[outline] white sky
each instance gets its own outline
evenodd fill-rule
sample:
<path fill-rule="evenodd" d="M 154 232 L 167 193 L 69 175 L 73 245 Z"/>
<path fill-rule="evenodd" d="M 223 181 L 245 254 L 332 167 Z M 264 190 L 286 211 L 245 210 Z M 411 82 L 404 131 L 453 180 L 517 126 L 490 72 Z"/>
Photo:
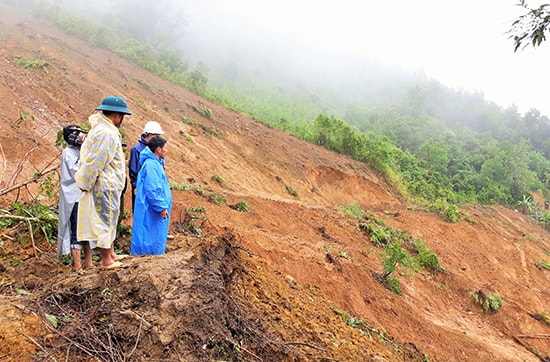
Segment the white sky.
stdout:
<path fill-rule="evenodd" d="M 482 92 L 487 100 L 494 101 L 504 107 L 515 104 L 522 113 L 533 107 L 541 110 L 543 114 L 550 115 L 550 95 L 546 90 L 550 82 L 550 71 L 548 65 L 550 58 L 550 39 L 535 49 L 530 47 L 515 53 L 513 41 L 506 33 L 515 19 L 526 11 L 516 5 L 520 0 L 376 0 L 195 0 L 186 5 L 190 29 L 200 13 L 213 21 L 208 26 L 227 30 L 240 24 L 246 24 L 250 32 L 259 33 L 266 31 L 273 36 L 292 37 L 322 49 L 365 54 L 385 64 L 395 65 L 408 70 L 418 70 L 448 86 Z M 545 1 L 532 1 L 527 2 L 532 7 L 538 6 Z"/>

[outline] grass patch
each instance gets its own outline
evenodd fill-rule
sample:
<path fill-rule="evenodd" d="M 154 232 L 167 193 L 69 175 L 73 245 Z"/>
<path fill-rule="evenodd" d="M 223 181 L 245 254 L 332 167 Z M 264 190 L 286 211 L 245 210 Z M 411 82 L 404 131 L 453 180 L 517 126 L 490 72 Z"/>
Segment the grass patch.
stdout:
<path fill-rule="evenodd" d="M 22 56 L 15 56 L 14 63 L 17 65 L 21 66 L 26 69 L 41 69 L 46 68 L 47 65 L 48 64 L 42 61 L 32 61 Z"/>
<path fill-rule="evenodd" d="M 170 183 L 169 185 L 170 189 L 174 190 L 183 191 L 194 191 L 201 195 L 202 195 L 203 191 L 202 187 L 198 184 L 195 183 L 191 184 L 183 182 L 184 183 Z"/>
<path fill-rule="evenodd" d="M 363 217 L 365 213 L 364 212 L 359 206 L 357 203 L 351 203 L 353 204 L 339 206 L 338 209 L 345 214 L 359 219 Z"/>
<path fill-rule="evenodd" d="M 221 206 L 226 204 L 226 197 L 221 194 L 217 193 L 213 193 L 208 196 L 208 200 L 213 203 Z"/>

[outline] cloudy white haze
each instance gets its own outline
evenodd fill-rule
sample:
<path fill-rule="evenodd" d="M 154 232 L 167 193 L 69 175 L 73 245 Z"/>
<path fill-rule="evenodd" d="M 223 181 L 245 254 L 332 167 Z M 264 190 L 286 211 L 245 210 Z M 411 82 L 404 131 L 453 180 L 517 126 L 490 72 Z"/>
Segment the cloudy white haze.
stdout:
<path fill-rule="evenodd" d="M 360 54 L 411 71 L 420 71 L 448 86 L 483 93 L 486 99 L 507 107 L 515 104 L 521 113 L 535 107 L 550 116 L 550 99 L 546 90 L 550 81 L 549 61 L 550 42 L 544 42 L 540 48 L 513 51 L 514 44 L 506 33 L 514 20 L 526 10 L 517 6 L 518 0 L 463 0 L 459 1 L 437 0 L 398 0 L 388 1 L 354 0 L 186 0 L 181 2 L 187 14 L 187 36 L 193 37 L 201 33 L 200 44 L 195 44 L 194 52 L 199 53 L 215 40 L 208 40 L 208 36 L 214 36 L 236 44 L 246 44 L 250 41 L 269 43 L 278 38 L 312 52 L 319 51 L 342 54 Z M 538 6 L 542 2 L 528 1 L 530 7 Z"/>

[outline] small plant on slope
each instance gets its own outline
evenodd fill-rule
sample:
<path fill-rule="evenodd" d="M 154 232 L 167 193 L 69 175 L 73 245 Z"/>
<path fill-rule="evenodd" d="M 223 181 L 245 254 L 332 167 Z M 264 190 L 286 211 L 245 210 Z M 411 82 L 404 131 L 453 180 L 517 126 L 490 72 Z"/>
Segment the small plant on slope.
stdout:
<path fill-rule="evenodd" d="M 487 294 L 480 290 L 478 291 L 470 293 L 473 297 L 476 303 L 482 307 L 484 311 L 497 312 L 502 306 L 502 298 L 498 292 L 494 292 Z"/>
<path fill-rule="evenodd" d="M 402 268 L 405 271 L 411 268 L 415 270 L 419 268 L 415 260 L 402 246 L 402 241 L 394 241 L 386 246 L 382 255 L 383 268 L 384 272 L 380 277 L 381 282 L 389 289 L 400 296 L 402 294 L 399 280 L 392 275 L 397 269 L 400 264 Z"/>

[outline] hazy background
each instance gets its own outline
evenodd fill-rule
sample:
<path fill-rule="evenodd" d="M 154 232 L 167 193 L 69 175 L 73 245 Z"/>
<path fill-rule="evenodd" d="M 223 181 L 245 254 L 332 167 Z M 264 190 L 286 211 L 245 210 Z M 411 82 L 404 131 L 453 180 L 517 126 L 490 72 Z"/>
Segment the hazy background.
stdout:
<path fill-rule="evenodd" d="M 516 0 L 467 0 L 457 1 L 423 0 L 366 1 L 354 0 L 178 0 L 134 0 L 130 11 L 126 0 L 98 0 L 91 4 L 69 1 L 62 2 L 89 15 L 100 14 L 95 20 L 112 19 L 110 7 L 126 5 L 122 14 L 126 22 L 135 21 L 134 32 L 152 26 L 159 35 L 155 41 L 163 41 L 180 46 L 191 67 L 198 63 L 207 68 L 210 83 L 240 78 L 242 85 L 256 77 L 271 77 L 281 84 L 293 82 L 306 88 L 317 82 L 324 86 L 334 87 L 333 92 L 365 92 L 360 85 L 373 87 L 382 82 L 392 83 L 392 79 L 402 79 L 404 73 L 434 79 L 449 87 L 483 94 L 484 98 L 506 108 L 515 104 L 521 114 L 534 107 L 546 115 L 550 115 L 550 106 L 546 89 L 550 81 L 547 64 L 550 57 L 550 44 L 543 43 L 537 50 L 529 47 L 514 54 L 514 44 L 507 33 L 513 20 L 525 13 Z M 536 7 L 544 1 L 528 1 L 529 7 Z"/>
<path fill-rule="evenodd" d="M 401 68 L 408 71 L 424 73 L 448 86 L 482 92 L 488 100 L 492 100 L 505 107 L 515 104 L 522 113 L 533 107 L 550 115 L 550 105 L 546 89 L 550 81 L 548 62 L 550 58 L 550 43 L 536 49 L 529 48 L 513 53 L 513 42 L 507 33 L 513 20 L 526 12 L 513 0 L 470 0 L 456 1 L 418 0 L 370 1 L 348 0 L 331 1 L 325 0 L 288 0 L 266 1 L 242 0 L 224 1 L 220 0 L 180 1 L 185 10 L 187 22 L 185 36 L 182 40 L 186 47 L 186 56 L 205 61 L 230 54 L 243 61 L 252 56 L 281 58 L 287 67 L 324 69 L 325 74 L 346 60 L 359 56 Z M 530 1 L 529 6 L 538 6 L 541 2 Z"/>

